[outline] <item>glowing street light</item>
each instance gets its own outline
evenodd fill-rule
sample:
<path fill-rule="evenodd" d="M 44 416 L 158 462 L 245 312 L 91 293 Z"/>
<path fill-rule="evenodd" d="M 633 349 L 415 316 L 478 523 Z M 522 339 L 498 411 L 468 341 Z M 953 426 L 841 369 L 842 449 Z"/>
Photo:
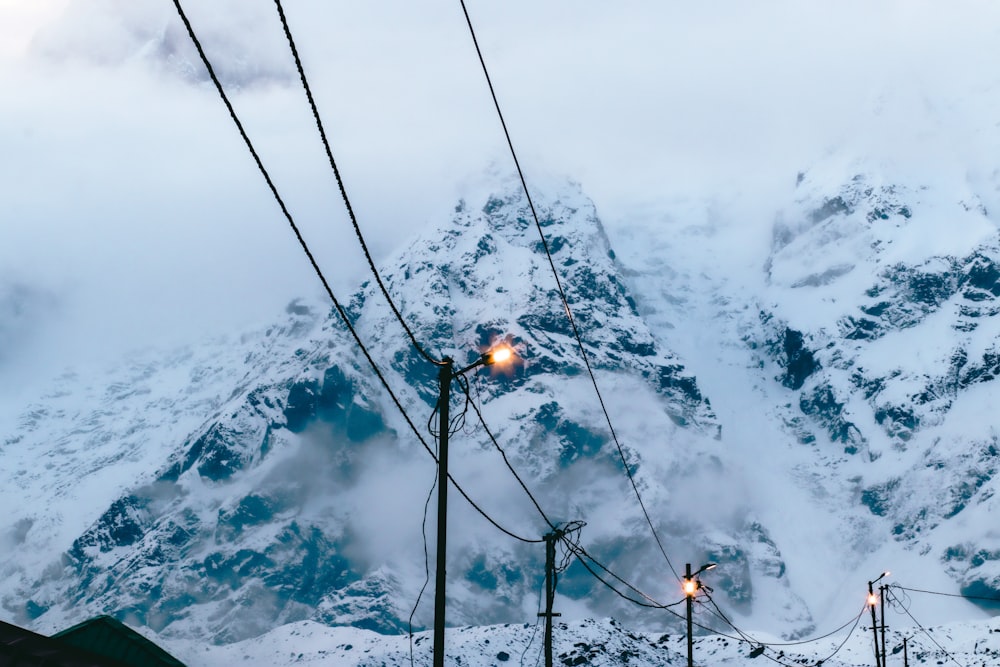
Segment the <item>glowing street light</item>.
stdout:
<path fill-rule="evenodd" d="M 450 389 L 452 381 L 457 377 L 475 368 L 506 362 L 512 358 L 514 352 L 509 346 L 503 345 L 483 353 L 477 361 L 456 371 L 454 367 L 454 359 L 445 356 L 439 363 L 439 398 L 438 409 L 439 413 L 438 486 L 437 541 L 433 653 L 433 667 L 444 667 L 445 601 L 447 511 L 448 470 L 448 454 Z"/>
<path fill-rule="evenodd" d="M 489 362 L 484 362 L 486 366 L 496 363 L 503 363 L 511 359 L 513 355 L 513 350 L 507 346 L 501 346 L 484 355 L 489 358 Z"/>
<path fill-rule="evenodd" d="M 687 641 L 688 667 L 693 667 L 693 645 L 692 622 L 692 614 L 693 600 L 698 591 L 702 586 L 700 580 L 696 579 L 697 575 L 703 572 L 713 569 L 718 565 L 715 563 L 709 563 L 703 566 L 693 573 L 691 571 L 691 563 L 686 564 L 685 576 L 682 582 L 682 589 L 685 595 L 686 599 Z"/>
<path fill-rule="evenodd" d="M 868 605 L 871 611 L 872 625 L 875 647 L 875 657 L 876 667 L 884 667 L 884 662 L 885 658 L 884 654 L 885 650 L 884 645 L 884 597 L 882 600 L 882 609 L 883 627 L 882 632 L 883 642 L 882 651 L 879 650 L 879 644 L 878 625 L 875 613 L 875 606 L 879 603 L 880 597 L 875 595 L 873 585 L 891 573 L 887 570 L 882 573 L 878 578 L 868 582 Z"/>

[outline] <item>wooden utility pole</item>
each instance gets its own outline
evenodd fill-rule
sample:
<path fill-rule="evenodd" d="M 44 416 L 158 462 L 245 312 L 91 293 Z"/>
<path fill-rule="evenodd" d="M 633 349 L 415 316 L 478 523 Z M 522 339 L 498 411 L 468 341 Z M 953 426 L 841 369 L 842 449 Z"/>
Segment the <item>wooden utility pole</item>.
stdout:
<path fill-rule="evenodd" d="M 881 651 L 882 667 L 887 667 L 886 656 L 886 643 L 885 632 L 886 628 L 885 619 L 885 599 L 889 585 L 884 584 L 880 586 L 880 600 L 881 608 L 880 612 L 881 618 L 881 640 L 882 646 Z"/>
<path fill-rule="evenodd" d="M 687 643 L 687 667 L 693 667 L 693 640 L 692 617 L 693 597 L 697 589 L 693 589 L 689 592 L 686 588 L 685 592 L 686 602 Z M 691 564 L 687 562 L 686 566 L 684 582 L 691 582 L 693 578 L 691 568 Z"/>
<path fill-rule="evenodd" d="M 873 586 L 873 581 L 868 581 L 869 595 L 869 606 L 871 614 L 872 625 L 872 629 L 874 640 L 874 651 L 876 667 L 883 667 L 881 663 L 879 646 L 878 625 L 876 617 L 875 606 L 877 601 L 875 597 Z"/>
<path fill-rule="evenodd" d="M 537 615 L 545 617 L 545 633 L 544 637 L 545 667 L 553 667 L 552 642 L 552 618 L 562 615 L 558 613 L 552 613 L 557 579 L 555 568 L 555 559 L 556 543 L 566 532 L 562 530 L 557 529 L 543 536 L 546 547 L 545 583 L 546 593 L 546 611 Z"/>
<path fill-rule="evenodd" d="M 437 534 L 434 629 L 433 638 L 433 667 L 444 667 L 446 594 L 446 545 L 447 525 L 448 458 L 448 442 L 450 422 L 450 386 L 454 377 L 453 368 L 453 360 L 446 356 L 439 367 L 439 398 L 438 403 L 439 421 Z"/>

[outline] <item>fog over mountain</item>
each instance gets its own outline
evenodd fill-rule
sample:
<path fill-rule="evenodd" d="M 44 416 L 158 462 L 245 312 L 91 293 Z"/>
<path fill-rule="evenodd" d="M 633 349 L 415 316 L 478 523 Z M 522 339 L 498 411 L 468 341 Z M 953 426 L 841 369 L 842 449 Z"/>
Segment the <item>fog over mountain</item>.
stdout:
<path fill-rule="evenodd" d="M 521 361 L 510 373 L 481 372 L 471 383 L 472 398 L 540 504 L 558 521 L 584 520 L 580 544 L 637 587 L 665 604 L 681 598 L 670 566 L 719 562 L 704 578 L 728 620 L 773 640 L 806 638 L 832 629 L 859 613 L 867 580 L 892 569 L 895 641 L 922 625 L 947 623 L 955 649 L 974 661 L 1000 598 L 1000 551 L 993 528 L 998 449 L 995 413 L 1000 317 L 1000 76 L 983 65 L 1000 55 L 1000 14 L 987 3 L 833 3 L 813 6 L 776 2 L 697 9 L 670 5 L 577 3 L 470 7 L 547 239 L 622 449 L 619 453 L 574 340 L 457 5 L 351 6 L 298 2 L 286 7 L 354 206 L 391 294 L 418 338 L 433 353 L 470 361 L 497 339 L 511 340 Z M 3 619 L 50 632 L 97 613 L 112 613 L 191 657 L 207 644 L 206 665 L 302 642 L 319 661 L 337 640 L 340 661 L 365 663 L 343 646 L 364 645 L 391 665 L 409 661 L 395 634 L 405 631 L 425 577 L 422 522 L 435 467 L 329 304 L 209 83 L 169 3 L 103 1 L 0 5 L 7 31 L 0 80 L 19 94 L 0 101 L 4 218 L 0 230 L 0 471 L 6 515 L 0 522 L 0 607 Z M 325 160 L 272 4 L 217 1 L 186 7 L 264 159 L 349 316 L 425 440 L 436 397 L 435 370 L 413 350 L 368 273 Z M 502 663 L 530 645 L 513 627 L 535 621 L 543 550 L 500 534 L 453 494 L 448 622 L 473 628 L 455 651 L 471 664 Z M 628 604 L 572 560 L 559 583 L 566 664 L 608 664 L 626 652 L 648 665 L 683 649 L 677 617 Z M 537 540 L 547 528 L 470 411 L 454 439 L 453 474 L 490 515 L 515 532 Z M 706 637 L 699 645 L 721 664 L 738 664 L 749 647 Z M 665 563 L 625 473 L 632 473 L 671 563 Z M 845 646 L 841 664 L 865 664 L 862 628 Z M 733 631 L 704 603 L 697 617 L 710 628 Z M 429 627 L 433 612 L 426 597 L 412 616 L 417 628 Z M 819 660 L 837 647 L 831 643 L 801 653 Z M 928 600 L 904 588 L 947 593 Z"/>

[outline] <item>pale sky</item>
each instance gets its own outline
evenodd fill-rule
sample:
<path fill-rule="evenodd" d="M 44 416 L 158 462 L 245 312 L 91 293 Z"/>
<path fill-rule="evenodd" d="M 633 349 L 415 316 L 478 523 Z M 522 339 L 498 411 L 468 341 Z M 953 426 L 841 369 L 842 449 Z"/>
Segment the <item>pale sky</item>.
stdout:
<path fill-rule="evenodd" d="M 994 65 L 1000 61 L 1000 5 L 995 2 L 736 0 L 710 2 L 570 0 L 467 2 L 528 179 L 540 183 L 552 175 L 571 177 L 594 199 L 611 233 L 635 211 L 667 206 L 678 199 L 723 198 L 743 204 L 748 224 L 766 225 L 791 194 L 797 172 L 843 148 L 899 156 L 914 168 L 936 169 L 946 154 L 974 171 L 987 169 L 996 153 L 984 150 L 981 131 L 995 131 L 997 113 L 966 102 L 998 83 Z M 58 360 L 231 330 L 268 320 L 294 295 L 315 295 L 320 288 L 213 89 L 190 75 L 193 51 L 169 0 L 0 0 L 0 232 L 0 301 L 8 323 L 0 326 L 0 372 L 43 372 Z M 285 7 L 359 220 L 379 258 L 404 245 L 413 232 L 446 216 L 465 186 L 513 168 L 457 0 L 356 2 L 286 0 Z M 305 234 L 342 299 L 365 277 L 364 265 L 326 163 L 271 2 L 267 0 L 189 0 L 185 6 L 214 63 L 227 76 L 239 112 Z M 29 287 L 12 316 L 11 285 Z M 936 151 L 912 151 L 913 137 L 935 144 Z"/>

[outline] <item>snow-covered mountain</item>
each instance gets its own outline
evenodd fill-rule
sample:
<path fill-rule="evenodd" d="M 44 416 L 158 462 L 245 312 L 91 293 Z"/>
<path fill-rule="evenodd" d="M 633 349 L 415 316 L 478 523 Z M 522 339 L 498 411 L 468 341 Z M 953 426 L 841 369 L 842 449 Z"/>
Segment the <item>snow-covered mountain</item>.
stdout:
<path fill-rule="evenodd" d="M 459 201 L 449 221 L 423 232 L 384 265 L 385 282 L 416 336 L 430 352 L 467 364 L 501 338 L 518 349 L 518 365 L 470 374 L 471 394 L 515 467 L 553 521 L 586 520 L 580 542 L 609 567 L 664 604 L 681 599 L 679 588 L 651 533 L 624 471 L 631 471 L 672 564 L 719 562 L 705 580 L 736 624 L 792 639 L 810 635 L 857 612 L 867 580 L 890 567 L 902 581 L 948 592 L 1000 598 L 1000 550 L 992 523 L 998 444 L 991 404 L 997 393 L 1000 238 L 990 212 L 973 190 L 896 179 L 879 167 L 851 162 L 804 172 L 768 238 L 748 241 L 733 210 L 692 202 L 617 226 L 611 238 L 581 187 L 566 183 L 534 194 L 543 229 L 623 451 L 620 456 L 574 340 L 527 203 L 515 185 Z M 424 512 L 434 480 L 433 460 L 390 400 L 330 305 L 297 300 L 271 327 L 168 352 L 137 353 L 107 371 L 67 371 L 0 433 L 5 514 L 1 520 L 0 600 L 7 618 L 45 631 L 99 612 L 113 613 L 170 641 L 244 646 L 277 627 L 347 626 L 390 634 L 404 632 L 425 579 Z M 534 622 L 544 559 L 542 545 L 517 542 L 499 532 L 453 494 L 449 541 L 449 623 L 467 625 Z M 365 284 L 350 300 L 346 311 L 425 441 L 437 391 L 436 369 L 414 350 L 377 289 Z M 548 529 L 469 410 L 452 440 L 451 473 L 483 509 L 514 533 L 536 540 Z M 613 616 L 635 630 L 678 633 L 677 617 L 626 603 L 575 562 L 559 578 L 559 605 L 568 618 Z M 936 612 L 973 618 L 986 613 L 955 598 Z M 413 616 L 415 627 L 427 627 L 432 615 L 426 597 Z M 462 414 L 464 397 L 455 385 L 453 414 Z M 740 254 L 718 250 L 747 243 Z"/>

